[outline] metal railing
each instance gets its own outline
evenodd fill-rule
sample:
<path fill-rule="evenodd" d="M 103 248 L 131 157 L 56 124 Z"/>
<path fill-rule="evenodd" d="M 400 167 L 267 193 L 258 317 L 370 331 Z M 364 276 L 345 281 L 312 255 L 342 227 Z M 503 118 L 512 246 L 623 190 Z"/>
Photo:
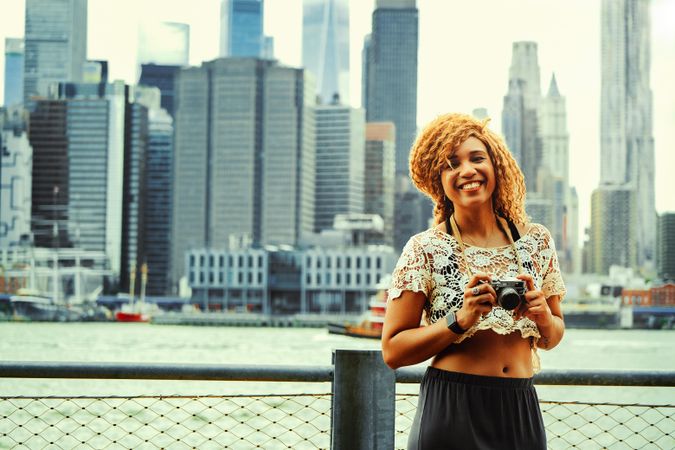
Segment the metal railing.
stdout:
<path fill-rule="evenodd" d="M 316 367 L 146 364 L 0 362 L 0 377 L 19 378 L 257 381 L 314 383 L 331 382 L 331 393 L 300 394 L 162 396 L 0 397 L 0 448 L 163 448 L 304 449 L 404 448 L 417 403 L 417 394 L 397 392 L 397 383 L 419 383 L 424 372 L 419 367 L 392 371 L 384 365 L 379 352 L 336 350 L 333 356 L 334 365 Z M 640 448 L 675 449 L 675 404 L 628 404 L 573 401 L 565 402 L 541 400 L 540 404 L 546 425 L 549 448 Z M 548 371 L 535 376 L 535 384 L 542 385 L 675 387 L 675 372 Z"/>

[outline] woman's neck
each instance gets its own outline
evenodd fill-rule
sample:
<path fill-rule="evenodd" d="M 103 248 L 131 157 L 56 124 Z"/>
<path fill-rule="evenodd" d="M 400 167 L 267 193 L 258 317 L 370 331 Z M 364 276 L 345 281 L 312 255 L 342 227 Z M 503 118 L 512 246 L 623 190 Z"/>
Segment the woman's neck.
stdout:
<path fill-rule="evenodd" d="M 499 230 L 497 223 L 497 217 L 490 205 L 489 207 L 485 208 L 467 210 L 463 209 L 458 209 L 454 211 L 454 217 L 460 232 L 465 235 L 482 238 L 487 238 L 491 236 Z"/>

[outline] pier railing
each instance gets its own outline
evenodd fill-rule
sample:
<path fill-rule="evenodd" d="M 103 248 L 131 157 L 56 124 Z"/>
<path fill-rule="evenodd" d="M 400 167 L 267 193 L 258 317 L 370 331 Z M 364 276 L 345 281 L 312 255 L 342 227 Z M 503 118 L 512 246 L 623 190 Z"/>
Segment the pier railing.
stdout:
<path fill-rule="evenodd" d="M 267 449 L 286 448 L 379 449 L 404 448 L 417 403 L 417 394 L 403 392 L 406 383 L 419 383 L 424 372 L 419 367 L 392 371 L 386 367 L 377 351 L 336 350 L 333 356 L 333 365 L 314 367 L 148 364 L 0 362 L 0 378 L 22 378 L 172 380 L 251 381 L 317 383 L 331 383 L 325 392 L 296 394 L 279 392 L 246 395 L 142 396 L 0 396 L 0 448 L 200 448 Z M 574 398 L 564 402 L 541 399 L 540 404 L 546 425 L 549 448 L 640 448 L 675 449 L 675 404 L 649 404 L 597 403 Z M 675 388 L 675 372 L 631 371 L 547 371 L 534 377 L 536 385 L 663 387 Z"/>

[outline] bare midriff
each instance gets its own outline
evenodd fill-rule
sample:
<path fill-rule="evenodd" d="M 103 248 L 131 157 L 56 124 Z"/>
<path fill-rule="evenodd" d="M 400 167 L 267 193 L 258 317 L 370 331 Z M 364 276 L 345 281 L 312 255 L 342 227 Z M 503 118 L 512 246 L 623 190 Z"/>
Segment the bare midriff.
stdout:
<path fill-rule="evenodd" d="M 533 376 L 530 340 L 522 337 L 519 331 L 506 335 L 501 335 L 489 330 L 483 330 L 457 344 L 452 344 L 443 351 L 434 357 L 431 365 L 436 368 L 449 371 L 466 373 L 478 375 L 517 378 L 528 378 Z"/>

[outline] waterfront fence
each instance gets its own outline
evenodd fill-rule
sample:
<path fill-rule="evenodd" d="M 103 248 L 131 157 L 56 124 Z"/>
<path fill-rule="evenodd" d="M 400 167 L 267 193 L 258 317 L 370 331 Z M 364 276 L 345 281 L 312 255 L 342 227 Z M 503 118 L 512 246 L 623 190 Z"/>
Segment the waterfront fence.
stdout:
<path fill-rule="evenodd" d="M 417 394 L 403 392 L 404 383 L 419 383 L 423 374 L 422 368 L 409 368 L 392 371 L 386 367 L 377 351 L 336 350 L 333 356 L 333 365 L 316 367 L 97 364 L 0 362 L 0 377 L 23 378 L 261 381 L 314 383 L 331 382 L 331 392 L 307 394 L 156 396 L 51 396 L 47 397 L 9 396 L 0 397 L 0 448 L 152 448 L 313 449 L 317 448 L 350 449 L 366 448 L 385 449 L 404 449 L 417 404 Z M 675 404 L 631 404 L 578 401 L 540 401 L 547 432 L 549 448 L 610 448 L 675 449 Z M 548 371 L 534 377 L 536 385 L 675 387 L 675 372 L 632 372 Z"/>

